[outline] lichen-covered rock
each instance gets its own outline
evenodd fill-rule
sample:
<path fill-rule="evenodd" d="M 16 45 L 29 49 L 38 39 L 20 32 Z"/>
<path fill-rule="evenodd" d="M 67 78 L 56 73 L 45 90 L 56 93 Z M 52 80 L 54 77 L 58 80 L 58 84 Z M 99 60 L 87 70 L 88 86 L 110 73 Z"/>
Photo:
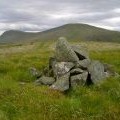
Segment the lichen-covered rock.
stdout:
<path fill-rule="evenodd" d="M 55 75 L 56 75 L 57 78 L 62 76 L 70 71 L 72 67 L 73 69 L 74 65 L 72 62 L 56 62 L 53 66 L 53 70 Z"/>
<path fill-rule="evenodd" d="M 86 81 L 87 81 L 88 73 L 89 72 L 85 71 L 81 74 L 76 75 L 72 76 L 71 77 L 70 79 L 71 83 L 71 87 L 74 87 L 80 85 L 81 86 L 85 85 Z"/>
<path fill-rule="evenodd" d="M 73 50 L 77 55 L 79 59 L 79 60 L 88 59 L 89 59 L 89 57 L 88 53 L 83 47 L 76 45 L 77 46 L 74 45 L 72 46 L 71 46 Z"/>
<path fill-rule="evenodd" d="M 57 42 L 56 44 L 56 48 L 55 55 L 57 61 L 62 62 L 75 62 L 79 61 L 79 59 L 76 54 L 72 49 L 71 47 L 65 38 L 61 37 L 60 37 Z"/>
<path fill-rule="evenodd" d="M 89 67 L 88 68 L 89 74 L 91 75 L 91 79 L 94 84 L 96 84 L 105 79 L 106 77 L 104 70 L 104 68 L 103 64 L 98 61 L 92 61 Z"/>
<path fill-rule="evenodd" d="M 49 77 L 43 76 L 34 82 L 36 83 L 34 84 L 39 85 L 52 85 L 55 81 L 56 80 L 52 77 Z"/>
<path fill-rule="evenodd" d="M 69 81 L 70 73 L 68 73 L 63 76 L 59 78 L 58 79 L 52 86 L 49 87 L 52 89 L 53 89 L 63 92 L 69 89 Z"/>

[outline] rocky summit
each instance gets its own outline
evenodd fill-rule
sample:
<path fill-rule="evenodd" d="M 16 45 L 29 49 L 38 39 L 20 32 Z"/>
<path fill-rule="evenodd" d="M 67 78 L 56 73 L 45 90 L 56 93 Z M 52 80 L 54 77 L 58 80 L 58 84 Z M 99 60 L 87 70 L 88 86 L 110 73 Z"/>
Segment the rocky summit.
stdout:
<path fill-rule="evenodd" d="M 111 73 L 106 69 L 105 65 L 98 61 L 91 60 L 87 51 L 82 47 L 77 45 L 77 46 L 70 45 L 67 40 L 63 37 L 59 38 L 56 44 L 55 53 L 54 57 L 51 57 L 49 60 L 49 65 L 47 68 L 47 74 L 46 72 L 42 72 L 46 74 L 40 75 L 36 73 L 35 69 L 34 75 L 36 74 L 38 79 L 34 82 L 36 83 L 34 84 L 41 85 L 46 85 L 50 86 L 51 89 L 54 89 L 62 92 L 71 89 L 69 88 L 74 88 L 77 86 L 82 86 L 94 84 L 98 84 L 102 81 L 106 79 L 106 77 L 110 77 L 108 75 L 108 73 Z M 38 78 L 38 75 L 41 76 Z"/>

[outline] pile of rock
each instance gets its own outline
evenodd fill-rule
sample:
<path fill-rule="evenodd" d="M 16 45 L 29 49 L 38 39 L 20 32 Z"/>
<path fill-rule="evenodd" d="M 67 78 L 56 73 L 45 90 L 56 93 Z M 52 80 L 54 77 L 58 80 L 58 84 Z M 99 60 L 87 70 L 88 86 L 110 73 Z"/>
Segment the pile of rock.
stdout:
<path fill-rule="evenodd" d="M 61 91 L 65 91 L 72 87 L 81 86 L 87 85 L 101 83 L 99 82 L 103 80 L 108 76 L 108 72 L 105 69 L 103 64 L 98 61 L 94 61 L 90 60 L 89 56 L 87 52 L 83 47 L 79 46 L 71 46 L 67 41 L 65 38 L 61 37 L 62 38 L 59 38 L 56 44 L 55 55 L 55 56 L 50 58 L 49 61 L 49 68 L 46 72 L 46 74 L 44 71 L 44 75 L 40 76 L 38 73 L 38 80 L 34 83 L 41 85 L 49 85 L 50 87 L 50 88 Z M 34 72 L 34 74 L 37 74 L 37 72 Z"/>

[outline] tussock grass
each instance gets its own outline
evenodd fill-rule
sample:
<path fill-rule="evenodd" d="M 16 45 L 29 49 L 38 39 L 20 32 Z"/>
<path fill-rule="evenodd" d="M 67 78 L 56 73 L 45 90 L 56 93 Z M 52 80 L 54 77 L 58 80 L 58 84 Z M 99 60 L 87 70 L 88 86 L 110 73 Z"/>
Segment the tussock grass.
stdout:
<path fill-rule="evenodd" d="M 32 77 L 28 71 L 29 67 L 35 67 L 40 70 L 44 68 L 48 63 L 49 57 L 53 55 L 54 51 L 54 43 L 48 42 L 37 42 L 37 43 L 21 45 L 14 45 L 4 46 L 0 47 L 0 120 L 119 120 L 120 116 L 120 78 L 114 77 L 108 79 L 100 85 L 93 86 L 87 87 L 78 87 L 69 91 L 65 93 L 61 93 L 57 91 L 50 90 L 47 86 L 36 86 L 32 83 L 36 78 Z M 120 44 L 102 43 L 101 44 L 96 42 L 85 42 L 87 43 L 82 42 L 78 43 L 74 42 L 73 44 L 81 44 L 86 46 L 90 52 L 90 58 L 99 60 L 102 62 L 108 63 L 114 65 L 113 69 L 120 74 Z M 26 82 L 23 86 L 20 82 Z M 98 44 L 100 47 L 96 48 Z"/>

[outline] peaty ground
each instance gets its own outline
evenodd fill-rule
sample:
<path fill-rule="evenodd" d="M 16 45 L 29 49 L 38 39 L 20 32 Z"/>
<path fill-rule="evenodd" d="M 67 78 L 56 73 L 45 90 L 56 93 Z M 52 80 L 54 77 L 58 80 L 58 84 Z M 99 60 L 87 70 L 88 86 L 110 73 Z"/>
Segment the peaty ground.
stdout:
<path fill-rule="evenodd" d="M 54 51 L 54 46 L 55 46 L 53 42 L 36 42 L 38 43 L 20 44 L 4 45 L 0 45 L 0 120 L 120 120 L 120 78 L 116 77 L 109 78 L 105 82 L 100 85 L 96 86 L 84 87 L 77 87 L 76 89 L 68 91 L 67 93 L 61 93 L 57 91 L 51 90 L 45 86 L 36 86 L 32 83 L 35 81 L 35 78 L 31 76 L 28 70 L 31 67 L 35 67 L 40 70 L 47 66 L 49 57 L 53 55 Z M 113 70 L 116 70 L 120 75 L 120 44 L 114 43 L 110 43 L 100 42 L 102 43 L 94 42 L 74 42 L 71 44 L 80 44 L 87 47 L 90 53 L 90 57 L 93 59 L 96 59 L 106 63 L 114 65 Z"/>

